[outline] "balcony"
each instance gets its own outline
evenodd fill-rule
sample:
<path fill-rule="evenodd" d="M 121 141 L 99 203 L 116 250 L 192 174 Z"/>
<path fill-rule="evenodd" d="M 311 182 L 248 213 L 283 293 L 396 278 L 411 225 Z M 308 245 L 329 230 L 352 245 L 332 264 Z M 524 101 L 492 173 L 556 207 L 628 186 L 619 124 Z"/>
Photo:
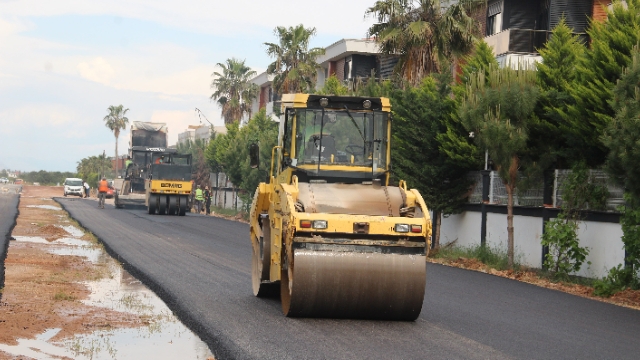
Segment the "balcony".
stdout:
<path fill-rule="evenodd" d="M 484 38 L 485 42 L 493 49 L 495 56 L 511 53 L 522 54 L 538 54 L 537 49 L 542 48 L 549 38 L 552 32 L 545 30 L 519 29 L 507 29 L 495 34 L 488 36 Z"/>

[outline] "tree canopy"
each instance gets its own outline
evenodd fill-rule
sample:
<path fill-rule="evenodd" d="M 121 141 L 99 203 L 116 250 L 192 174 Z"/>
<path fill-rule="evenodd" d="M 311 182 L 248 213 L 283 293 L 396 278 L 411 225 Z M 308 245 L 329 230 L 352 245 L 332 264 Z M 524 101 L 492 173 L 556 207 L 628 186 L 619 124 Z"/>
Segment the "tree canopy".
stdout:
<path fill-rule="evenodd" d="M 575 78 L 570 91 L 574 101 L 563 115 L 565 122 L 569 124 L 575 135 L 576 144 L 571 144 L 591 167 L 603 165 L 607 150 L 601 140 L 604 130 L 616 114 L 611 104 L 613 97 L 613 88 L 622 73 L 622 69 L 630 65 L 632 49 L 640 40 L 640 0 L 627 0 L 625 5 L 620 2 L 614 2 L 613 10 L 608 12 L 608 17 L 605 22 L 591 21 L 588 33 L 590 40 L 589 50 L 584 53 L 577 65 Z"/>
<path fill-rule="evenodd" d="M 534 71 L 526 70 L 515 70 L 508 67 L 489 70 L 489 81 L 485 81 L 484 72 L 480 72 L 471 78 L 471 82 L 467 86 L 467 91 L 465 99 L 458 111 L 462 122 L 468 131 L 473 132 L 480 148 L 487 149 L 507 190 L 508 198 L 508 223 L 507 227 L 508 237 L 508 250 L 509 266 L 513 266 L 514 248 L 513 207 L 513 197 L 518 181 L 518 170 L 521 164 L 521 154 L 526 151 L 529 127 L 534 120 L 534 111 L 539 93 L 536 84 L 536 75 Z"/>
<path fill-rule="evenodd" d="M 407 80 L 414 85 L 420 84 L 422 78 L 431 73 L 438 73 L 444 70 L 440 64 L 447 63 L 451 59 L 457 59 L 467 54 L 473 49 L 475 37 L 478 29 L 477 23 L 469 14 L 480 6 L 485 4 L 485 0 L 461 0 L 447 3 L 444 7 L 440 0 L 378 0 L 372 7 L 368 8 L 365 14 L 374 17 L 377 22 L 368 29 L 369 36 L 374 36 L 379 44 L 382 53 L 401 56 L 396 70 Z"/>
<path fill-rule="evenodd" d="M 306 28 L 301 24 L 294 27 L 288 27 L 279 26 L 275 28 L 274 33 L 278 39 L 278 43 L 264 43 L 267 47 L 267 54 L 275 60 L 268 65 L 267 72 L 269 74 L 274 75 L 273 83 L 275 91 L 280 94 L 287 93 L 310 92 L 314 90 L 319 66 L 316 62 L 317 57 L 325 53 L 325 49 L 316 47 L 309 49 L 309 44 L 310 40 L 316 33 L 316 28 Z"/>
<path fill-rule="evenodd" d="M 241 60 L 234 58 L 230 58 L 224 63 L 218 63 L 217 66 L 221 68 L 223 72 L 215 72 L 211 75 L 214 77 L 210 87 L 215 90 L 210 98 L 218 103 L 221 109 L 221 115 L 224 120 L 225 124 L 230 124 L 236 121 L 241 121 L 244 116 L 251 117 L 251 109 L 252 101 L 259 96 L 259 87 L 250 81 L 257 73 L 245 64 L 245 60 Z"/>
<path fill-rule="evenodd" d="M 118 139 L 121 130 L 124 130 L 129 122 L 129 119 L 125 116 L 129 110 L 128 108 L 125 109 L 121 103 L 120 105 L 116 106 L 112 105 L 107 108 L 108 114 L 104 118 L 106 128 L 107 127 L 113 132 L 115 139 L 115 159 L 118 160 Z M 115 173 L 114 178 L 117 177 L 118 171 L 118 163 L 116 160 Z"/>

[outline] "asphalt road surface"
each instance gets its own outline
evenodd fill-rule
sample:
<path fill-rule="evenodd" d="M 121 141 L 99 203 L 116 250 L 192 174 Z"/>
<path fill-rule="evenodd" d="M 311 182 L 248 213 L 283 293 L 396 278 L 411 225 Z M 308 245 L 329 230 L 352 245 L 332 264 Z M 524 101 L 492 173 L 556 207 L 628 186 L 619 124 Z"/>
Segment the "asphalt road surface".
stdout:
<path fill-rule="evenodd" d="M 428 264 L 426 293 L 421 315 L 416 322 L 399 322 L 285 318 L 282 314 L 279 299 L 257 299 L 251 293 L 249 225 L 217 218 L 188 214 L 184 217 L 149 215 L 143 210 L 116 209 L 108 205 L 102 210 L 91 200 L 57 198 L 71 215 L 99 238 L 113 255 L 162 298 L 184 323 L 201 336 L 218 359 L 598 359 L 637 359 L 640 353 L 640 312 L 482 273 Z"/>
<path fill-rule="evenodd" d="M 18 212 L 19 195 L 18 194 L 21 189 L 21 185 L 0 184 L 0 263 L 2 267 L 0 270 L 0 288 L 4 287 L 4 261 L 6 257 L 10 235 L 15 223 Z M 0 291 L 0 299 L 2 294 Z"/>

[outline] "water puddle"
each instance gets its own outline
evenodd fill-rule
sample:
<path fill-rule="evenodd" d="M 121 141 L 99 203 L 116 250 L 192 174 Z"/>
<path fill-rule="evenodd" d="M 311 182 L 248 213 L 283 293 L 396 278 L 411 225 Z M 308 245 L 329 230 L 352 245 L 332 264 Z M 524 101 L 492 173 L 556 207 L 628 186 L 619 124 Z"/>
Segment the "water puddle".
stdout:
<path fill-rule="evenodd" d="M 59 211 L 63 209 L 62 208 L 50 205 L 27 205 L 28 208 L 38 208 L 51 210 L 55 210 Z"/>
<path fill-rule="evenodd" d="M 17 357 L 23 356 L 38 359 L 58 359 L 62 358 L 85 359 L 200 359 L 205 360 L 214 358 L 207 345 L 177 319 L 163 301 L 134 277 L 127 272 L 99 246 L 78 238 L 83 236 L 85 232 L 74 226 L 60 226 L 72 236 L 49 241 L 41 237 L 25 236 L 14 236 L 16 241 L 43 244 L 47 244 L 46 251 L 63 256 L 82 256 L 94 263 L 98 263 L 107 265 L 109 275 L 101 280 L 83 283 L 92 291 L 89 298 L 81 301 L 86 305 L 105 308 L 116 311 L 130 313 L 148 320 L 148 325 L 136 328 L 122 328 L 101 330 L 56 341 L 50 341 L 62 329 L 49 329 L 34 339 L 18 339 L 18 345 L 0 344 L 0 350 Z"/>
<path fill-rule="evenodd" d="M 80 229 L 72 225 L 61 225 L 63 226 L 58 226 L 60 227 L 69 233 L 71 236 L 76 237 L 82 237 L 84 234 L 83 230 Z"/>
<path fill-rule="evenodd" d="M 14 236 L 15 240 L 19 242 L 25 242 L 41 244 L 60 245 L 64 245 L 82 247 L 87 247 L 94 246 L 87 241 L 74 238 L 61 238 L 54 240 L 50 241 L 42 237 L 32 236 Z"/>

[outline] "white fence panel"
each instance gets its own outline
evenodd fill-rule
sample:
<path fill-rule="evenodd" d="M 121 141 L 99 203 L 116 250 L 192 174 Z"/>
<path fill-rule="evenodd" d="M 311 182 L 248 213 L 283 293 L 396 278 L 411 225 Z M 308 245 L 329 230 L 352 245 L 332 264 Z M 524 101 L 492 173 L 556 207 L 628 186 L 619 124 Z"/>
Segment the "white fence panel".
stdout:
<path fill-rule="evenodd" d="M 591 249 L 586 260 L 592 262 L 590 266 L 585 262 L 580 272 L 575 275 L 599 278 L 607 275 L 609 269 L 624 263 L 624 252 L 621 225 L 616 223 L 584 221 L 579 224 L 578 238 L 581 246 Z M 542 268 L 542 247 L 541 243 L 542 229 L 542 218 L 527 216 L 514 216 L 514 240 L 515 256 L 518 262 L 526 266 L 537 268 Z M 442 220 L 440 237 L 442 246 L 457 239 L 458 246 L 476 246 L 480 244 L 481 212 L 468 211 L 461 214 L 448 216 Z M 498 248 L 505 252 L 507 248 L 507 214 L 487 213 L 487 246 Z"/>

